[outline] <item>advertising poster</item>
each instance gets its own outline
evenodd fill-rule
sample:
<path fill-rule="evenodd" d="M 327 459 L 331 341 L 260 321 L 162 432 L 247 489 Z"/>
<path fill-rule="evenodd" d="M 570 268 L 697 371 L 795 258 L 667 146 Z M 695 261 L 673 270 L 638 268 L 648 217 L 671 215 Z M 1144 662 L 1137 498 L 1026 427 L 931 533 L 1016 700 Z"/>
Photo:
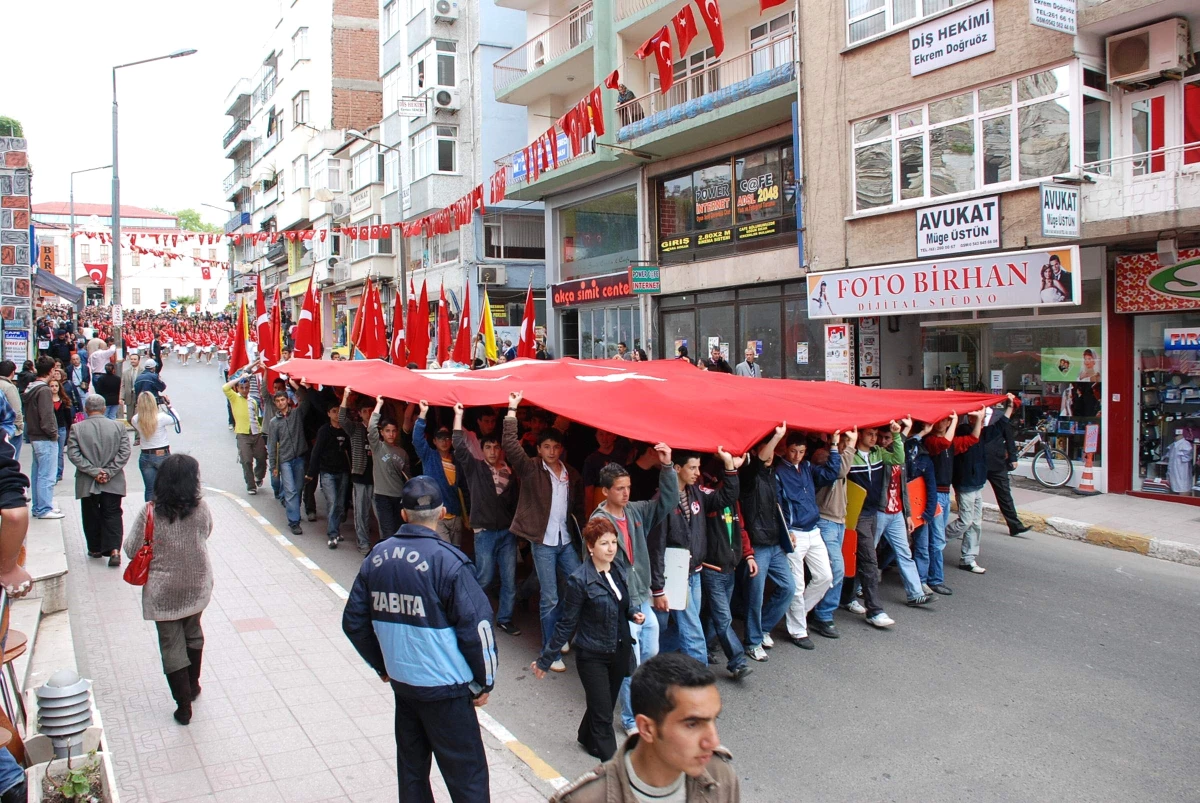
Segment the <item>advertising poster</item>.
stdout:
<path fill-rule="evenodd" d="M 881 348 L 879 337 L 880 321 L 878 317 L 864 317 L 859 320 L 858 374 L 860 381 L 860 385 L 868 387 L 878 387 L 878 379 L 880 375 L 880 364 Z M 867 380 L 876 380 L 872 382 Z"/>
<path fill-rule="evenodd" d="M 833 381 L 848 384 L 852 383 L 851 345 L 850 324 L 826 324 L 825 329 L 825 381 Z"/>
<path fill-rule="evenodd" d="M 1097 347 L 1085 347 L 1083 348 L 1047 348 L 1040 351 L 1042 381 L 1047 383 L 1070 382 L 1101 382 L 1101 349 Z"/>
<path fill-rule="evenodd" d="M 1177 264 L 1163 268 L 1155 252 L 1118 257 L 1116 264 L 1116 311 L 1124 313 L 1135 312 L 1161 312 L 1200 309 L 1200 249 L 1179 249 Z"/>
<path fill-rule="evenodd" d="M 797 365 L 805 365 L 809 364 L 809 344 L 806 342 L 797 342 L 796 347 L 796 361 Z"/>

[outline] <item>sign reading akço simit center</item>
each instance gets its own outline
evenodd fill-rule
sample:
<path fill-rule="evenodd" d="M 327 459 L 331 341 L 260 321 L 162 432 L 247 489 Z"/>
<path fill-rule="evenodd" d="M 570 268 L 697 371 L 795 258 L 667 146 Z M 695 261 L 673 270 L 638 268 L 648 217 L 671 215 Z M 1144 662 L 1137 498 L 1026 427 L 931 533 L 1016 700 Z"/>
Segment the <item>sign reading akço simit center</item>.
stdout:
<path fill-rule="evenodd" d="M 631 298 L 634 294 L 630 270 L 618 273 L 572 280 L 551 286 L 550 298 L 553 306 L 557 308 L 571 307 L 592 303 Z"/>
<path fill-rule="evenodd" d="M 809 274 L 807 280 L 809 317 L 814 319 L 882 315 L 898 315 L 957 310 L 999 309 L 1078 305 L 1081 301 L 1081 281 L 1078 246 L 1020 251 Z"/>

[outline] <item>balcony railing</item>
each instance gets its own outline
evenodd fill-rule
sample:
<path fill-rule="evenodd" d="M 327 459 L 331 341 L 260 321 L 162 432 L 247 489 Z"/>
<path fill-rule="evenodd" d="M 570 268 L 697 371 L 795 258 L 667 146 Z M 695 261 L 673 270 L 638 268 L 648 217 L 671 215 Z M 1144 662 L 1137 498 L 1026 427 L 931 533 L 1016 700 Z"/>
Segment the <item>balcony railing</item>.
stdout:
<path fill-rule="evenodd" d="M 229 235 L 240 228 L 251 224 L 251 214 L 248 212 L 239 212 L 234 213 L 229 219 L 224 226 L 224 232 Z"/>
<path fill-rule="evenodd" d="M 1140 215 L 1200 208 L 1200 143 L 1160 148 L 1146 152 L 1087 163 L 1079 167 L 1092 181 L 1081 186 L 1082 222 L 1117 219 Z"/>
<path fill-rule="evenodd" d="M 662 0 L 616 0 L 616 18 L 618 21 L 626 19 L 660 2 Z"/>
<path fill-rule="evenodd" d="M 523 150 L 512 153 L 495 160 L 496 167 L 505 170 L 508 184 L 517 184 L 529 181 L 528 171 Z M 595 152 L 595 134 L 591 133 L 584 137 L 581 150 L 577 155 L 571 155 L 566 136 L 561 134 L 557 143 L 559 152 L 557 165 L 561 167 L 566 163 L 591 155 Z M 554 174 L 554 167 L 545 173 Z"/>
<path fill-rule="evenodd" d="M 732 86 L 794 61 L 794 28 L 785 35 L 759 45 L 746 52 L 727 58 L 686 74 L 675 74 L 673 86 L 665 94 L 655 90 L 617 106 L 618 125 L 624 126 L 640 121 L 645 117 L 692 101 L 726 87 Z"/>
<path fill-rule="evenodd" d="M 246 129 L 249 125 L 249 120 L 245 118 L 239 118 L 225 135 L 223 139 L 223 148 L 228 148 L 231 142 L 236 138 L 238 134 Z"/>
<path fill-rule="evenodd" d="M 592 4 L 589 0 L 541 33 L 509 52 L 494 63 L 494 90 L 498 92 L 565 54 L 574 48 L 592 39 L 594 35 Z"/>
<path fill-rule="evenodd" d="M 237 165 L 234 169 L 224 180 L 223 185 L 224 192 L 227 194 L 233 190 L 234 186 L 249 178 L 250 174 L 250 167 L 247 165 Z"/>

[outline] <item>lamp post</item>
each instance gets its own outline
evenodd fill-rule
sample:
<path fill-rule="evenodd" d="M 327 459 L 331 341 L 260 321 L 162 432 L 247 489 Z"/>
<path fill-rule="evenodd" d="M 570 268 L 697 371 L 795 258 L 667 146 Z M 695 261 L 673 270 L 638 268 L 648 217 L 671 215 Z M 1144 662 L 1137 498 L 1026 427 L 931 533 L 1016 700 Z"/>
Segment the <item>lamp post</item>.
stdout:
<path fill-rule="evenodd" d="M 117 70 L 162 60 L 179 58 L 196 54 L 196 49 L 185 49 L 165 55 L 114 66 L 112 70 L 113 99 L 112 110 L 112 144 L 113 148 L 112 167 L 111 229 L 113 241 L 111 275 L 113 290 L 113 305 L 121 305 L 120 283 L 120 256 L 121 252 L 120 233 L 120 193 L 118 147 L 118 112 L 117 89 Z M 114 324 L 113 331 L 114 341 L 118 349 L 118 357 L 124 356 L 123 337 L 120 325 Z"/>
<path fill-rule="evenodd" d="M 72 285 L 74 286 L 76 278 L 75 222 L 73 182 L 74 175 L 104 169 L 111 168 L 112 164 L 70 172 L 70 191 L 69 195 L 70 203 L 70 250 L 71 254 L 70 267 L 70 277 Z"/>

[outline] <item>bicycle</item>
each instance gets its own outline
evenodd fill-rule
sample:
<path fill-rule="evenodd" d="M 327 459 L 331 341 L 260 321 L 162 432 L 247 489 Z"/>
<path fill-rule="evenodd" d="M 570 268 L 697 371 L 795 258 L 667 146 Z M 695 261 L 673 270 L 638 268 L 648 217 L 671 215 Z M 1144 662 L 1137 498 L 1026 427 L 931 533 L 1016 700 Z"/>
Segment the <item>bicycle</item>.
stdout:
<path fill-rule="evenodd" d="M 1019 444 L 1017 459 L 1032 455 L 1032 473 L 1035 480 L 1045 487 L 1058 488 L 1067 485 L 1072 478 L 1074 469 L 1071 459 L 1061 450 L 1052 446 L 1042 437 L 1049 431 L 1049 422 L 1047 418 L 1035 426 L 1036 433 L 1032 438 Z"/>

